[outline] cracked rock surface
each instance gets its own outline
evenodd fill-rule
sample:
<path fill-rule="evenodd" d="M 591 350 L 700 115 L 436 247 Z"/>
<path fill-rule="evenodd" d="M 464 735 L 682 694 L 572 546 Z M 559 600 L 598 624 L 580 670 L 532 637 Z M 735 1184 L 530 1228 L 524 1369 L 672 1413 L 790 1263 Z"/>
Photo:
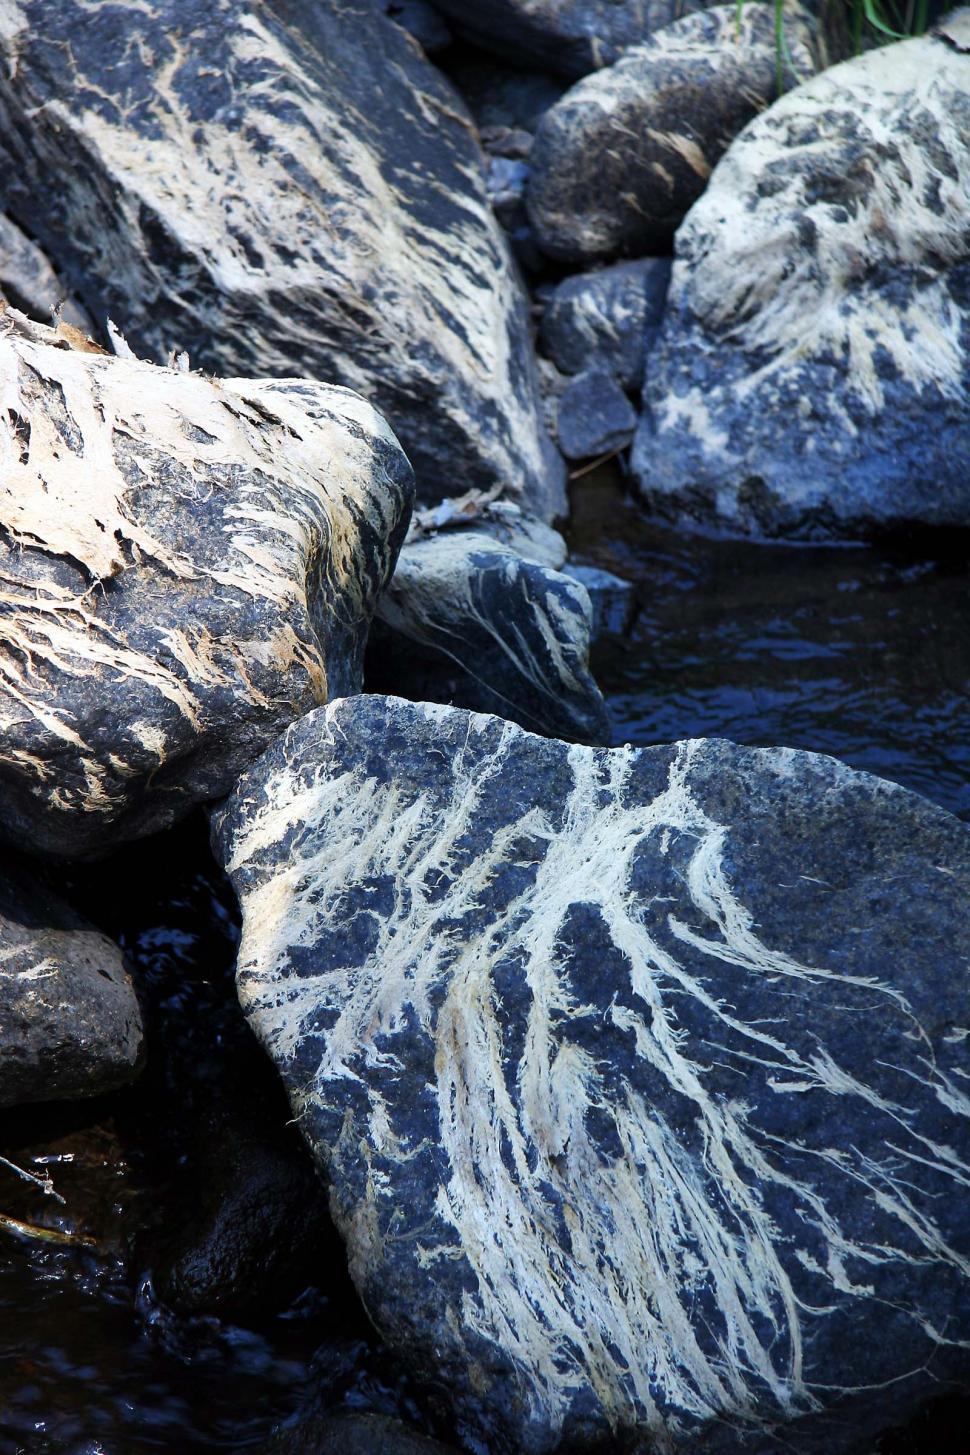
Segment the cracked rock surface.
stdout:
<path fill-rule="evenodd" d="M 0 323 L 0 594 L 4 610 L 0 678 L 0 835 L 23 848 L 60 857 L 90 855 L 169 825 L 202 801 L 220 796 L 287 723 L 333 696 L 359 690 L 365 636 L 376 601 L 391 574 L 410 513 L 414 477 L 399 445 L 378 412 L 348 390 L 296 380 L 213 380 L 68 346 L 67 339 L 8 310 Z"/>
<path fill-rule="evenodd" d="M 550 1452 L 565 1443 L 627 1438 L 635 1449 L 847 1451 L 902 1417 L 967 1365 L 970 1135 L 967 1089 L 970 827 L 910 792 L 816 754 L 703 739 L 644 749 L 596 750 L 537 738 L 498 718 L 365 695 L 330 705 L 291 727 L 246 775 L 213 821 L 214 843 L 243 907 L 237 983 L 245 1014 L 285 1078 L 294 1112 L 324 1171 L 354 1277 L 377 1328 L 416 1367 L 449 1391 L 463 1435 L 498 1451 Z"/>

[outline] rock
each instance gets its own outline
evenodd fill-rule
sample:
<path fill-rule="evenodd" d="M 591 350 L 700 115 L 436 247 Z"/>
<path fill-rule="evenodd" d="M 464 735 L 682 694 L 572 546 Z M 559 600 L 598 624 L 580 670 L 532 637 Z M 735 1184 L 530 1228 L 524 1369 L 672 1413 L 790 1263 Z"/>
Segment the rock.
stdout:
<path fill-rule="evenodd" d="M 544 307 L 539 334 L 540 348 L 564 374 L 574 375 L 594 365 L 606 369 L 626 391 L 640 390 L 643 382 L 645 357 L 653 342 L 662 319 L 672 264 L 667 258 L 646 258 L 567 278 L 552 291 Z"/>
<path fill-rule="evenodd" d="M 389 579 L 411 507 L 412 471 L 377 411 L 346 390 L 300 381 L 219 381 L 68 347 L 66 339 L 9 311 L 0 338 L 0 574 L 7 651 L 0 661 L 0 834 L 22 848 L 59 857 L 86 856 L 171 824 L 196 804 L 219 796 L 290 720 L 332 696 L 359 690 L 364 642 L 375 601 Z"/>
<path fill-rule="evenodd" d="M 56 309 L 65 322 L 89 335 L 94 333 L 94 326 L 84 309 L 74 300 L 70 298 L 42 251 L 8 218 L 0 214 L 0 290 L 9 303 L 22 310 L 39 322 L 48 323 Z"/>
<path fill-rule="evenodd" d="M 653 1450 L 838 1452 L 873 1448 L 875 1434 L 970 1370 L 970 1230 L 965 1189 L 970 1163 L 968 1077 L 970 827 L 910 792 L 816 754 L 703 740 L 643 749 L 594 750 L 536 738 L 499 719 L 365 695 L 333 704 L 293 725 L 246 775 L 214 818 L 214 840 L 243 908 L 237 984 L 244 1011 L 285 1078 L 294 1111 L 330 1182 L 332 1210 L 370 1317 L 418 1375 L 449 1392 L 467 1443 L 533 1454 L 627 1438 Z"/>
<path fill-rule="evenodd" d="M 414 699 L 444 702 L 497 714 L 537 732 L 578 742 L 608 742 L 611 734 L 606 706 L 589 668 L 591 608 L 585 587 L 557 571 L 550 561 L 545 541 L 485 517 L 476 526 L 417 537 L 404 546 L 391 584 L 379 604 L 367 660 L 367 690 L 386 691 Z"/>
<path fill-rule="evenodd" d="M 580 460 L 613 452 L 625 447 L 632 440 L 637 421 L 637 416 L 623 390 L 610 373 L 603 369 L 594 367 L 576 377 L 567 384 L 559 399 L 557 431 L 560 449 L 567 459 Z"/>
<path fill-rule="evenodd" d="M 167 1214 L 155 1266 L 155 1289 L 163 1300 L 183 1313 L 236 1318 L 279 1310 L 323 1272 L 329 1242 L 336 1241 L 327 1215 L 325 1196 L 303 1144 L 288 1125 L 286 1101 L 272 1094 L 279 1088 L 263 1085 L 262 1066 L 255 1066 L 248 1086 L 233 1080 L 234 1098 L 219 1098 L 195 1130 L 180 1195 Z"/>
<path fill-rule="evenodd" d="M 612 64 L 627 47 L 638 43 L 686 13 L 703 7 L 697 0 L 583 0 L 477 0 L 473 6 L 466 0 L 433 0 L 437 8 L 450 20 L 458 33 L 504 58 L 522 55 L 525 65 L 549 69 L 576 80 L 597 68 Z"/>
<path fill-rule="evenodd" d="M 42 879 L 29 875 L 10 855 L 0 856 L 0 1106 L 96 1095 L 133 1081 L 142 1065 L 143 1023 L 137 998 L 119 946 L 73 911 Z"/>
<path fill-rule="evenodd" d="M 613 66 L 580 82 L 544 115 L 536 134 L 525 206 L 539 245 L 550 257 L 580 264 L 622 255 L 669 252 L 674 232 L 707 183 L 714 164 L 746 123 L 778 95 L 778 67 L 773 6 L 748 2 L 739 16 L 733 3 L 687 15 L 628 51 Z M 817 27 L 799 8 L 790 10 L 784 23 L 788 53 L 785 78 L 789 85 L 812 74 L 823 62 Z"/>
<path fill-rule="evenodd" d="M 830 70 L 779 101 L 739 137 L 681 230 L 667 315 L 648 378 L 633 463 L 645 500 L 663 514 L 748 535 L 857 536 L 913 524 L 966 527 L 970 522 L 970 270 L 966 258 L 970 211 L 970 54 L 929 35 L 871 52 Z M 970 40 L 970 12 L 949 21 Z"/>
<path fill-rule="evenodd" d="M 396 1420 L 373 1414 L 343 1414 L 309 1418 L 292 1427 L 282 1428 L 256 1455 L 449 1455 L 455 1449 L 413 1431 Z"/>
<path fill-rule="evenodd" d="M 427 0 L 384 0 L 384 13 L 410 34 L 421 46 L 427 54 L 432 55 L 448 47 L 452 40 L 451 32 L 440 15 Z"/>
<path fill-rule="evenodd" d="M 456 93 L 397 24 L 339 0 L 221 0 L 212 8 L 180 0 L 92 9 L 86 0 L 23 0 L 0 14 L 0 205 L 32 233 L 101 326 L 107 313 L 138 355 L 164 364 L 174 348 L 187 350 L 193 365 L 215 374 L 326 379 L 361 392 L 386 414 L 414 464 L 422 498 L 433 500 L 463 485 L 501 488 L 547 519 L 564 510 L 564 470 L 539 423 L 534 359 L 524 298 L 487 200 L 475 130 Z"/>
<path fill-rule="evenodd" d="M 449 68 L 449 72 L 482 133 L 501 129 L 533 134 L 546 110 L 560 98 L 565 88 L 564 81 L 540 71 L 528 71 L 501 65 L 477 57 L 471 61 L 460 61 Z"/>
<path fill-rule="evenodd" d="M 592 639 L 594 643 L 604 635 L 621 636 L 627 631 L 636 606 L 634 584 L 608 571 L 597 567 L 569 562 L 563 569 L 563 573 L 581 584 L 589 596 L 593 611 Z"/>

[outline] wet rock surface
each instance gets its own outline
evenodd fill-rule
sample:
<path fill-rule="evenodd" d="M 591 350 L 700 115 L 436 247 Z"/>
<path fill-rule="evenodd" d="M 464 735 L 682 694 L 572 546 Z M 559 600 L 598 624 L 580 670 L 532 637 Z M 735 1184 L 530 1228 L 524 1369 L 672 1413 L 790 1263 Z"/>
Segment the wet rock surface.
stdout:
<path fill-rule="evenodd" d="M 582 264 L 616 257 L 669 252 L 676 229 L 707 184 L 712 168 L 741 129 L 780 94 L 773 7 L 756 3 L 745 5 L 740 19 L 735 5 L 723 5 L 683 17 L 623 54 L 615 64 L 577 84 L 544 115 L 533 146 L 526 209 L 540 247 L 553 259 Z M 785 20 L 786 62 L 782 78 L 787 87 L 813 74 L 824 62 L 817 26 L 802 9 L 792 8 Z"/>
<path fill-rule="evenodd" d="M 574 375 L 592 366 L 605 368 L 625 390 L 639 390 L 643 382 L 645 358 L 654 342 L 663 315 L 672 262 L 665 258 L 649 258 L 618 264 L 568 278 L 554 288 L 544 302 L 539 334 L 539 347 L 563 374 Z"/>
<path fill-rule="evenodd" d="M 588 667 L 592 613 L 585 587 L 555 569 L 566 552 L 562 542 L 530 531 L 529 522 L 490 521 L 487 516 L 475 525 L 417 537 L 403 547 L 391 584 L 381 600 L 368 650 L 366 679 L 369 691 L 387 690 L 406 697 L 453 704 L 481 711 L 493 711 L 536 732 L 572 741 L 606 742 L 610 732 L 605 703 Z"/>
<path fill-rule="evenodd" d="M 913 794 L 817 755 L 699 740 L 646 750 L 601 752 L 537 739 L 497 719 L 365 696 L 331 705 L 290 728 L 243 780 L 214 823 L 214 839 L 243 908 L 237 984 L 246 1015 L 284 1074 L 296 1114 L 331 1182 L 331 1204 L 370 1315 L 418 1371 L 436 1369 L 466 1430 L 503 1448 L 540 1451 L 625 1430 L 653 1443 L 691 1437 L 701 1450 L 848 1450 L 901 1418 L 966 1367 L 966 1215 L 960 1188 L 970 1154 L 964 1076 L 970 828 Z"/>
<path fill-rule="evenodd" d="M 942 36 L 927 36 L 870 52 L 820 75 L 776 103 L 737 139 L 677 236 L 677 257 L 662 335 L 649 372 L 633 463 L 644 498 L 655 512 L 751 535 L 857 536 L 914 526 L 970 525 L 970 301 L 966 244 L 970 201 L 970 21 L 962 10 L 948 24 L 965 48 Z"/>
<path fill-rule="evenodd" d="M 477 0 L 473 6 L 463 0 L 433 0 L 438 9 L 452 21 L 459 33 L 504 57 L 521 53 L 532 66 L 547 67 L 575 80 L 598 68 L 612 64 L 626 47 L 642 42 L 648 35 L 668 25 L 686 13 L 703 7 L 694 0 L 561 0 Z"/>
<path fill-rule="evenodd" d="M 144 1029 L 138 999 L 119 946 L 79 915 L 55 891 L 39 869 L 32 872 L 8 854 L 0 856 L 0 1107 L 50 1100 L 98 1095 L 134 1079 L 141 1067 L 144 1051 Z"/>
<path fill-rule="evenodd" d="M 218 796 L 289 720 L 332 695 L 358 690 L 368 618 L 391 572 L 409 517 L 413 484 L 410 467 L 379 413 L 347 390 L 297 381 L 218 381 L 67 347 L 63 338 L 8 314 L 0 345 L 4 398 L 0 562 L 7 649 L 0 661 L 1 783 L 0 832 L 15 844 L 59 857 L 89 854 L 165 826 L 202 801 Z"/>
<path fill-rule="evenodd" d="M 320 378 L 358 390 L 387 414 L 413 462 L 426 498 L 496 483 L 549 518 L 563 510 L 562 467 L 539 426 L 531 342 L 522 301 L 502 237 L 488 207 L 473 128 L 459 97 L 402 30 L 379 14 L 328 0 L 312 4 L 223 0 L 203 11 L 191 0 L 92 9 L 80 0 L 23 0 L 0 23 L 0 127 L 4 173 L 0 199 L 15 221 L 28 227 L 100 325 L 107 313 L 139 354 L 165 363 L 173 349 L 187 349 L 193 365 L 215 373 Z M 56 198 L 46 183 L 51 174 L 62 179 Z"/>

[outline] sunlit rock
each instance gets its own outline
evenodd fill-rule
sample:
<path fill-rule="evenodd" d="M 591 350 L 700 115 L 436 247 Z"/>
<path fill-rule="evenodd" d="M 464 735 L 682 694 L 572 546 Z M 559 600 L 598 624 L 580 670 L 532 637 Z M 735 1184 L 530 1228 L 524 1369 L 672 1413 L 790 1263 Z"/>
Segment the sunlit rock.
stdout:
<path fill-rule="evenodd" d="M 237 983 L 246 1016 L 282 1073 L 301 1126 L 329 1180 L 331 1205 L 370 1317 L 418 1374 L 451 1396 L 460 1429 L 492 1450 L 539 1452 L 610 1439 L 644 1450 L 844 1451 L 864 1447 L 952 1377 L 970 1375 L 970 1213 L 970 1061 L 970 828 L 912 793 L 814 754 L 701 740 L 639 750 L 597 750 L 540 739 L 496 718 L 369 695 L 334 704 L 291 727 L 243 779 L 214 822 L 214 841 L 243 907 Z"/>

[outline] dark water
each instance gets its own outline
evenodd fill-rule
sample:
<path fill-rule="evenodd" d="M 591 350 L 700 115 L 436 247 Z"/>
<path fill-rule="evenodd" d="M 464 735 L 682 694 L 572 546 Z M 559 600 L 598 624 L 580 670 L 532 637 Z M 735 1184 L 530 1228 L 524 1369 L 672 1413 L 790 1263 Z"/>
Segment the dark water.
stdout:
<path fill-rule="evenodd" d="M 153 1030 L 148 1071 L 135 1089 L 97 1104 L 9 1112 L 0 1117 L 0 1152 L 34 1172 L 49 1171 L 66 1204 L 57 1205 L 0 1165 L 0 1213 L 96 1239 L 97 1247 L 56 1246 L 0 1230 L 0 1455 L 127 1455 L 254 1449 L 317 1388 L 327 1408 L 370 1408 L 429 1428 L 394 1362 L 373 1338 L 337 1260 L 323 1261 L 310 1287 L 283 1309 L 238 1323 L 173 1316 L 153 1292 L 151 1229 L 171 1215 L 174 1185 L 193 1153 L 185 1130 L 249 1035 L 232 1000 L 231 969 L 237 933 L 234 905 L 208 856 L 200 820 L 161 841 L 72 876 L 76 896 L 124 943 L 149 1005 Z M 572 543 L 577 558 L 609 569 L 636 583 L 636 611 L 630 630 L 602 642 L 596 668 L 610 701 L 618 740 L 647 743 L 715 733 L 749 744 L 781 743 L 826 751 L 913 788 L 970 818 L 970 743 L 966 708 L 970 669 L 970 574 L 962 542 L 909 543 L 908 549 L 794 549 L 683 538 L 647 524 L 606 471 L 576 481 Z M 970 1448 L 968 1406 L 951 1399 L 883 1441 L 882 1455 L 955 1455 Z"/>
<path fill-rule="evenodd" d="M 612 710 L 617 742 L 652 743 L 708 735 L 728 737 L 746 745 L 787 745 L 823 752 L 913 788 L 964 818 L 970 818 L 970 537 L 926 539 L 879 548 L 810 548 L 743 544 L 680 535 L 650 524 L 620 489 L 616 473 L 605 470 L 574 482 L 571 544 L 577 559 L 606 568 L 637 584 L 636 616 L 628 636 L 603 642 L 593 663 Z"/>

